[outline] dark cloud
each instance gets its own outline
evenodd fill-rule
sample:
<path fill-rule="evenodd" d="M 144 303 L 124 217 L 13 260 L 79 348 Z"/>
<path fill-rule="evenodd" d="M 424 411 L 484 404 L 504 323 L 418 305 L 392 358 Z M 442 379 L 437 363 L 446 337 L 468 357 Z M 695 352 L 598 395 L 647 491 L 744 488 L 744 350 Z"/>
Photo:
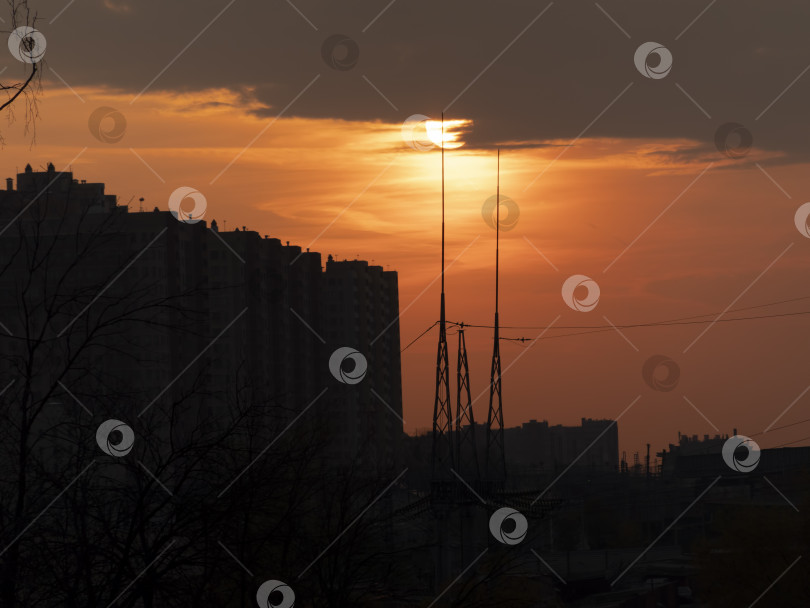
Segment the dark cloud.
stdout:
<path fill-rule="evenodd" d="M 227 5 L 227 0 L 197 0 L 193 3 L 161 0 L 75 2 L 50 25 L 66 1 L 33 1 L 42 17 L 40 28 L 48 38 L 48 62 L 71 86 L 104 85 L 139 93 L 163 70 L 149 91 L 233 87 L 235 103 L 244 101 L 246 91 L 265 106 L 267 116 L 275 116 L 318 76 L 317 81 L 288 108 L 285 115 L 399 122 L 416 113 L 437 117 L 446 107 L 450 116 L 473 119 L 472 145 L 575 139 L 615 99 L 615 103 L 586 131 L 589 136 L 636 138 L 690 138 L 714 148 L 715 131 L 724 123 L 737 122 L 749 128 L 758 149 L 787 151 L 789 160 L 807 157 L 810 71 L 774 101 L 810 64 L 810 43 L 806 31 L 810 10 L 808 2 L 744 0 L 711 4 L 705 0 L 662 3 L 637 0 L 620 3 L 567 1 L 545 2 L 467 0 L 452 2 L 397 0 L 377 18 L 387 3 L 366 1 L 347 3 L 293 0 L 298 10 L 286 2 L 235 1 L 178 59 L 178 55 Z M 672 52 L 673 66 L 666 78 L 647 79 L 636 70 L 632 59 L 639 44 L 655 40 Z M 334 48 L 338 61 L 328 65 L 323 58 L 323 42 L 339 33 L 357 44 Z"/>

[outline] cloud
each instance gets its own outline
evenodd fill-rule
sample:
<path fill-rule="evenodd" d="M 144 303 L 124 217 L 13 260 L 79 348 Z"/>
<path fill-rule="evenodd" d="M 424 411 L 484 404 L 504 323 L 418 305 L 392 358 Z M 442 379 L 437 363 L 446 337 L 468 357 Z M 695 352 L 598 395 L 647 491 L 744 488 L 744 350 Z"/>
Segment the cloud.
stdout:
<path fill-rule="evenodd" d="M 132 12 L 132 7 L 128 3 L 121 1 L 103 0 L 103 5 L 108 9 L 113 12 L 117 13 L 126 14 Z"/>
<path fill-rule="evenodd" d="M 200 0 L 191 5 L 144 0 L 122 21 L 113 11 L 129 10 L 128 4 L 106 0 L 103 5 L 76 2 L 47 32 L 52 66 L 73 86 L 114 86 L 136 93 L 149 85 L 149 90 L 180 91 L 228 88 L 237 99 L 248 94 L 257 103 L 251 110 L 265 117 L 278 115 L 368 121 L 401 122 L 415 112 L 437 117 L 444 108 L 453 117 L 471 118 L 476 125 L 469 144 L 487 148 L 501 142 L 524 145 L 561 139 L 571 141 L 581 134 L 603 138 L 685 138 L 710 144 L 719 125 L 736 120 L 751 130 L 756 148 L 783 151 L 794 160 L 807 157 L 810 123 L 804 119 L 810 79 L 806 74 L 789 87 L 807 66 L 810 44 L 803 26 L 810 17 L 810 5 L 793 0 L 763 3 L 752 0 L 707 5 L 701 0 L 661 5 L 639 0 L 607 6 L 610 18 L 589 1 L 555 2 L 538 18 L 547 5 L 520 0 L 431 3 L 424 0 L 394 3 L 387 9 L 369 0 L 347 6 L 321 1 L 253 3 Z M 659 80 L 644 78 L 632 62 L 637 47 L 653 40 L 669 49 L 674 59 L 671 73 Z M 352 69 L 333 69 L 322 60 L 322 43 L 337 32 L 357 43 L 358 60 Z"/>

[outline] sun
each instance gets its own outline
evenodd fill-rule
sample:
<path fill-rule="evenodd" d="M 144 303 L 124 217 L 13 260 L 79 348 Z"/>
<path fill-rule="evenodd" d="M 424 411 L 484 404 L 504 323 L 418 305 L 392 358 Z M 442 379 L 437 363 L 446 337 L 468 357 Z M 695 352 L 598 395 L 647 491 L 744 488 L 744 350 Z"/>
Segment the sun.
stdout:
<path fill-rule="evenodd" d="M 437 146 L 449 149 L 454 149 L 463 146 L 465 142 L 462 140 L 462 136 L 469 131 L 473 120 L 465 119 L 444 120 L 444 131 L 442 134 L 442 121 L 430 120 L 425 121 L 425 126 L 428 138 Z"/>

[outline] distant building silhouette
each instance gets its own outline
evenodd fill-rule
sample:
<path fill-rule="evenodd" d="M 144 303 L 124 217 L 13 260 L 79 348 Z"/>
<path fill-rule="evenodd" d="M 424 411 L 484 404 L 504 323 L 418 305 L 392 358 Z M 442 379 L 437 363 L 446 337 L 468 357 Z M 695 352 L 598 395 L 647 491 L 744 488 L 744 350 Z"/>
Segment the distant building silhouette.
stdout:
<path fill-rule="evenodd" d="M 513 489 L 535 487 L 539 479 L 553 477 L 570 466 L 571 470 L 566 477 L 593 473 L 606 474 L 619 472 L 618 426 L 614 420 L 582 418 L 580 426 L 549 425 L 548 421 L 531 420 L 519 426 L 505 428 L 505 447 L 506 461 L 510 482 L 509 487 Z M 429 465 L 431 433 L 427 432 L 407 439 L 408 465 L 416 470 Z M 479 456 L 485 452 L 485 424 L 476 423 L 475 434 Z"/>
<path fill-rule="evenodd" d="M 523 469 L 527 471 L 555 471 L 575 462 L 577 467 L 603 472 L 618 471 L 619 462 L 618 425 L 612 420 L 599 420 L 582 418 L 580 426 L 549 425 L 547 421 L 530 420 L 519 427 L 507 428 L 505 432 L 507 463 L 514 469 Z"/>
<path fill-rule="evenodd" d="M 757 480 L 763 475 L 791 474 L 804 469 L 810 469 L 810 447 L 777 447 L 760 450 L 758 463 L 743 475 L 731 469 L 722 457 L 723 446 L 729 438 L 728 434 L 709 436 L 688 435 L 680 434 L 678 444 L 669 444 L 668 449 L 661 451 L 658 455 L 662 462 L 662 476 L 670 478 L 701 478 L 716 475 L 732 475 L 747 480 Z M 747 455 L 747 450 L 743 448 L 742 458 Z"/>

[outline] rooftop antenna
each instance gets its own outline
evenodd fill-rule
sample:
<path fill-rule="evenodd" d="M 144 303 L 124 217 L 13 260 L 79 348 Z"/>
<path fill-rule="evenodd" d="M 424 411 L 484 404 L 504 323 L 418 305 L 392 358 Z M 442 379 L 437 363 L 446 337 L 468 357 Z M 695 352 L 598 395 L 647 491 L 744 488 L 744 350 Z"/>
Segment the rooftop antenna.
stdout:
<path fill-rule="evenodd" d="M 486 470 L 488 481 L 493 482 L 503 482 L 506 476 L 501 381 L 501 362 L 499 348 L 499 232 L 500 224 L 499 161 L 500 150 L 498 148 L 497 161 L 496 198 L 496 246 L 495 291 L 494 339 L 489 392 L 489 406 L 487 419 Z"/>
<path fill-rule="evenodd" d="M 442 111 L 441 134 L 440 144 L 441 150 L 442 210 L 441 239 L 441 286 L 439 332 L 436 365 L 436 379 L 433 417 L 432 478 L 434 482 L 448 480 L 453 466 L 453 420 L 450 399 L 449 362 L 446 334 L 445 295 L 445 172 L 444 163 L 444 114 Z"/>

